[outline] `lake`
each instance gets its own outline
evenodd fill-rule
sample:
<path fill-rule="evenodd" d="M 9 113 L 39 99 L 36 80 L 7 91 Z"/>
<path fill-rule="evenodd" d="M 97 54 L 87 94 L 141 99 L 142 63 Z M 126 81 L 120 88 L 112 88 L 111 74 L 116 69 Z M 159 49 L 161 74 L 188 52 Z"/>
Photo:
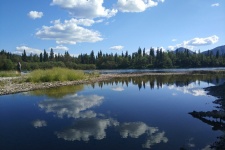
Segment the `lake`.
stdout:
<path fill-rule="evenodd" d="M 220 84 L 224 82 L 224 77 L 219 76 L 190 75 L 186 76 L 182 75 L 170 75 L 165 76 L 150 76 L 126 78 L 118 78 L 108 81 L 85 85 L 70 86 L 41 90 L 9 95 L 0 96 L 0 150 L 14 150 L 18 149 L 25 150 L 50 150 L 99 149 L 114 149 L 118 150 L 123 149 L 178 149 L 182 148 L 187 149 L 206 149 L 220 137 L 225 132 L 218 130 L 213 130 L 211 126 L 198 119 L 192 117 L 189 113 L 193 111 L 210 111 L 216 109 L 217 104 L 212 103 L 216 98 L 207 94 L 204 88 Z"/>

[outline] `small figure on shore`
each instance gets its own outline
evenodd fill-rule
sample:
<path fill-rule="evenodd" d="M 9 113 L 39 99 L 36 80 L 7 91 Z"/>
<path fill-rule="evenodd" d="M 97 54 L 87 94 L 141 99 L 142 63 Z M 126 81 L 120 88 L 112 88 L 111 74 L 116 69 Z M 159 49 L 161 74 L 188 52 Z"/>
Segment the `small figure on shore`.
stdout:
<path fill-rule="evenodd" d="M 17 67 L 18 72 L 21 73 L 21 64 L 22 63 L 18 62 Z"/>

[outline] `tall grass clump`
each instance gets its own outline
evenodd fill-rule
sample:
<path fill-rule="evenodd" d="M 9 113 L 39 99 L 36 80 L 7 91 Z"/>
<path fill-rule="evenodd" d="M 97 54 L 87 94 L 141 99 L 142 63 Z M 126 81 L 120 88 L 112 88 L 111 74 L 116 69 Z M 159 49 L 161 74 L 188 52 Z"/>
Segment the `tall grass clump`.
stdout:
<path fill-rule="evenodd" d="M 14 77 L 22 75 L 19 73 L 20 72 L 15 71 L 0 71 L 0 77 Z"/>
<path fill-rule="evenodd" d="M 27 81 L 32 82 L 44 82 L 61 81 L 71 81 L 83 79 L 85 78 L 84 72 L 79 70 L 75 70 L 64 68 L 51 68 L 53 69 L 40 70 L 40 69 L 32 71 L 28 76 Z"/>

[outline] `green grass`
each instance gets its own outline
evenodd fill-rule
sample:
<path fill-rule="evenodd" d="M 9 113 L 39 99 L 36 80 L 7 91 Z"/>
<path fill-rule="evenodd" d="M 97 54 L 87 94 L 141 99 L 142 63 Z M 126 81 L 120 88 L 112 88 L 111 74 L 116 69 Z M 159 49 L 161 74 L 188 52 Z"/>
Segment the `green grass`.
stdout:
<path fill-rule="evenodd" d="M 20 72 L 15 71 L 0 71 L 0 77 L 14 77 L 22 75 L 19 73 Z"/>
<path fill-rule="evenodd" d="M 40 70 L 40 69 L 32 71 L 28 76 L 27 81 L 30 82 L 44 82 L 61 81 L 71 81 L 85 79 L 87 77 L 84 73 L 84 72 L 79 70 L 75 70 L 64 68 L 52 68 L 54 69 Z"/>

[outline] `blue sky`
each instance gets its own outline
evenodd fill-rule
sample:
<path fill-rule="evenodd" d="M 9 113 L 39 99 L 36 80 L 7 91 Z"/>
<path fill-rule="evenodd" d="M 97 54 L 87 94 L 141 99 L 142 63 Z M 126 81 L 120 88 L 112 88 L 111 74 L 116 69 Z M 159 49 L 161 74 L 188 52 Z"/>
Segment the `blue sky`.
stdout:
<path fill-rule="evenodd" d="M 126 51 L 130 54 L 137 51 L 139 47 L 144 48 L 148 51 L 151 47 L 155 48 L 159 47 L 165 50 L 173 50 L 179 47 L 185 47 L 195 51 L 205 51 L 225 44 L 225 0 L 0 0 L 0 48 L 13 53 L 21 54 L 24 49 L 29 53 L 42 53 L 44 49 L 49 51 L 52 47 L 55 53 L 63 53 L 66 51 L 75 56 L 82 53 L 90 54 L 92 49 L 96 53 L 101 50 L 105 53 L 121 53 Z"/>

